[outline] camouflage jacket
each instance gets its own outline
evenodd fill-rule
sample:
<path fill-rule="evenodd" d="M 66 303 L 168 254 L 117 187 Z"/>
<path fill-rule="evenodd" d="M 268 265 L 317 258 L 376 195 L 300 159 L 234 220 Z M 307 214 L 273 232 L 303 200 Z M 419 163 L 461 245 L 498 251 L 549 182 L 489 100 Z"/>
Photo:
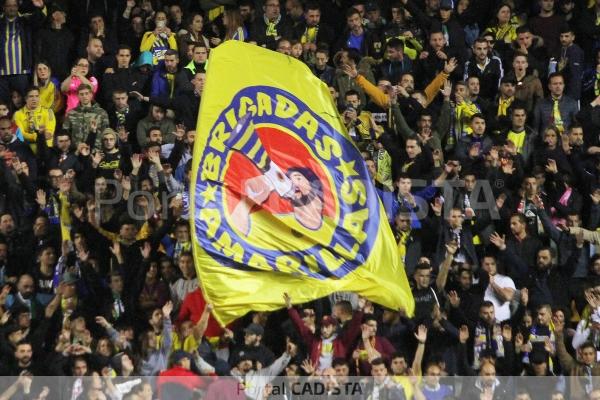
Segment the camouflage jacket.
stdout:
<path fill-rule="evenodd" d="M 63 129 L 67 130 L 70 132 L 73 145 L 77 146 L 80 143 L 85 142 L 86 139 L 90 130 L 90 121 L 95 118 L 97 122 L 97 132 L 101 133 L 105 129 L 109 127 L 109 121 L 107 112 L 96 103 L 93 103 L 89 106 L 85 106 L 79 105 L 68 113 L 63 124 Z M 95 149 L 101 149 L 101 134 L 97 134 L 94 146 Z"/>

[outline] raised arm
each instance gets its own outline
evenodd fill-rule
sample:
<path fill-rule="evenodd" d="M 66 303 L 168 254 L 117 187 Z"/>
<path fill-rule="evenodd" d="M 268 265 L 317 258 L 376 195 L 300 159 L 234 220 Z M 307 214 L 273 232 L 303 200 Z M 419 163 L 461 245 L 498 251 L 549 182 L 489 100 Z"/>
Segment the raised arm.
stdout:
<path fill-rule="evenodd" d="M 418 376 L 422 376 L 422 363 L 425 349 L 425 345 L 427 338 L 427 327 L 424 325 L 419 325 L 417 332 L 414 337 L 417 339 L 418 343 L 412 365 L 412 371 L 414 375 Z"/>

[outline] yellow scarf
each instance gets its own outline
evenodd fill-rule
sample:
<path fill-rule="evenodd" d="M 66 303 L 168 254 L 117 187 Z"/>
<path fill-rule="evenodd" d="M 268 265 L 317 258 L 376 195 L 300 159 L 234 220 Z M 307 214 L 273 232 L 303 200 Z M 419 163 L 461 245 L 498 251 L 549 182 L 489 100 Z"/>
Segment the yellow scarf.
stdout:
<path fill-rule="evenodd" d="M 564 130 L 564 127 L 559 107 L 559 99 L 553 99 L 553 106 L 552 117 L 553 123 L 558 129 L 560 134 L 562 134 Z"/>
<path fill-rule="evenodd" d="M 510 106 L 514 100 L 514 96 L 507 99 L 503 99 L 501 96 L 499 99 L 499 103 L 498 107 L 497 116 L 507 116 L 507 111 Z"/>
<path fill-rule="evenodd" d="M 410 230 L 406 232 L 399 232 L 400 240 L 399 238 L 398 245 L 398 253 L 400 257 L 403 261 L 404 262 L 406 254 L 406 245 L 408 238 L 410 234 Z"/>
<path fill-rule="evenodd" d="M 318 31 L 318 27 L 307 27 L 304 33 L 301 37 L 300 41 L 302 44 L 309 43 L 316 43 L 316 40 Z"/>
<path fill-rule="evenodd" d="M 175 75 L 171 73 L 167 73 L 166 76 L 169 86 L 169 98 L 172 98 L 174 93 L 175 79 Z"/>

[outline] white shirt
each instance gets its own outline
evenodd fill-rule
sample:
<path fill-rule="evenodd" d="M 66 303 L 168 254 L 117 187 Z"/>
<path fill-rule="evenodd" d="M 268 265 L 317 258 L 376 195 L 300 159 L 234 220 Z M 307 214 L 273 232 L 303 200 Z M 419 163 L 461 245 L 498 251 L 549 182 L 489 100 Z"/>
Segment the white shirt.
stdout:
<path fill-rule="evenodd" d="M 510 301 L 503 301 L 499 296 L 493 289 L 489 284 L 485 291 L 484 300 L 492 302 L 494 305 L 496 321 L 501 322 L 510 319 Z M 516 289 L 514 282 L 510 277 L 499 274 L 495 274 L 494 278 L 496 285 L 502 288 L 510 288 L 514 290 Z"/>

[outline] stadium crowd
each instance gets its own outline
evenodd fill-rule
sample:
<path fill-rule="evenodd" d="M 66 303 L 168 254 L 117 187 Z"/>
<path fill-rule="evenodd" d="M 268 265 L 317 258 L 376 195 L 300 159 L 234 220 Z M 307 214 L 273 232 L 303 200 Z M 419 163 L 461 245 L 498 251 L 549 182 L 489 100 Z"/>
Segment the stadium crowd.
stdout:
<path fill-rule="evenodd" d="M 352 376 L 372 376 L 363 399 L 454 399 L 600 399 L 600 387 L 591 378 L 600 375 L 600 253 L 600 140 L 600 0 L 390 0 L 285 0 L 1 0 L 0 35 L 0 374 L 14 377 L 0 398 L 56 398 L 34 381 L 37 376 L 75 376 L 66 391 L 68 399 L 134 399 L 173 398 L 173 387 L 203 398 L 291 399 L 290 395 L 277 395 L 269 383 L 272 376 L 327 378 L 329 392 Z M 229 40 L 247 41 L 299 59 L 327 84 L 342 121 L 361 152 L 385 208 L 417 305 L 413 316 L 375 304 L 353 293 L 339 292 L 301 306 L 284 294 L 286 308 L 273 312 L 252 312 L 225 328 L 216 323 L 200 289 L 192 254 L 187 205 L 195 130 L 210 50 Z M 509 384 L 508 376 L 546 376 L 550 383 L 517 390 Z M 449 376 L 478 376 L 458 395 Z M 232 392 L 223 375 L 246 389 Z"/>

